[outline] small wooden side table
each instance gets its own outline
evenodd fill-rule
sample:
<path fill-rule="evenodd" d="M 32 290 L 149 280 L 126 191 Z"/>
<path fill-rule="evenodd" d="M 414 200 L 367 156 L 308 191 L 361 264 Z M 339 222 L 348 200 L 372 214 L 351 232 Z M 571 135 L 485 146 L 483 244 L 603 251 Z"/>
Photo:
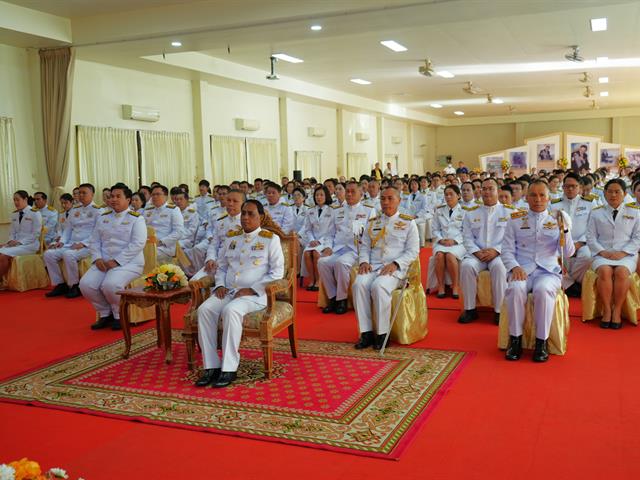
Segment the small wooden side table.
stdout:
<path fill-rule="evenodd" d="M 173 358 L 171 347 L 171 330 L 170 307 L 171 303 L 179 303 L 183 304 L 188 303 L 191 297 L 191 290 L 187 287 L 166 291 L 160 291 L 152 290 L 146 291 L 141 287 L 135 287 L 119 291 L 116 293 L 121 296 L 120 303 L 120 321 L 125 341 L 125 349 L 122 356 L 125 359 L 129 357 L 131 346 L 131 332 L 129 318 L 129 305 L 135 305 L 139 307 L 144 308 L 155 306 L 156 316 L 157 345 L 162 348 L 165 354 L 165 361 L 168 365 L 172 362 Z"/>

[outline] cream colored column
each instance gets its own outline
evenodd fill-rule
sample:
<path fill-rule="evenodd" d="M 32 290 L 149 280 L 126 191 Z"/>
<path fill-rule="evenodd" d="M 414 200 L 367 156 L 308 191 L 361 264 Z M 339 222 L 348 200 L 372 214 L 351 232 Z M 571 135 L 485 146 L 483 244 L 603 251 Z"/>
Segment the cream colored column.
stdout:
<path fill-rule="evenodd" d="M 286 176 L 293 179 L 293 166 L 294 160 L 289 158 L 288 124 L 288 98 L 282 95 L 279 99 L 279 118 L 280 140 L 280 176 Z"/>
<path fill-rule="evenodd" d="M 206 108 L 207 82 L 198 80 L 192 80 L 192 100 L 193 120 L 194 140 L 195 166 L 193 181 L 196 185 L 201 179 L 205 178 L 209 180 L 212 185 L 216 184 L 216 179 L 212 178 L 213 172 L 211 161 L 210 142 L 210 132 L 207 131 L 207 124 L 205 116 Z"/>
<path fill-rule="evenodd" d="M 377 160 L 376 161 L 380 163 L 381 166 L 384 165 L 385 155 L 385 142 L 384 137 L 386 129 L 384 123 L 384 118 L 377 114 L 376 119 Z M 376 162 L 371 162 L 372 166 Z"/>
<path fill-rule="evenodd" d="M 343 119 L 344 113 L 342 108 L 337 108 L 336 111 L 337 118 L 336 119 L 336 123 L 337 157 L 337 163 L 336 161 L 337 170 L 336 174 L 338 177 L 342 175 L 346 175 L 346 155 L 344 151 L 344 134 Z"/>

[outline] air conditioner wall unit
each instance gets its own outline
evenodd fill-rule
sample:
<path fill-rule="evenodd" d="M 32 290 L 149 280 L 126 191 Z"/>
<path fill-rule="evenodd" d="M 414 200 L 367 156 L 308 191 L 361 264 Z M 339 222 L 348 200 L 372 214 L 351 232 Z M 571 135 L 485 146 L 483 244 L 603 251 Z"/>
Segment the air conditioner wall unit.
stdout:
<path fill-rule="evenodd" d="M 326 134 L 326 130 L 323 128 L 312 127 L 308 127 L 308 136 L 313 137 L 324 137 Z"/>
<path fill-rule="evenodd" d="M 259 130 L 260 126 L 259 121 L 255 120 L 239 118 L 235 118 L 235 126 L 236 130 L 251 131 L 255 131 Z"/>
<path fill-rule="evenodd" d="M 160 112 L 158 109 L 149 107 L 143 107 L 131 105 L 122 104 L 122 115 L 125 120 L 133 120 L 149 122 L 155 122 L 159 121 L 160 117 Z"/>
<path fill-rule="evenodd" d="M 398 136 L 392 136 L 391 139 L 391 143 L 394 144 L 401 144 L 402 142 L 402 137 Z"/>
<path fill-rule="evenodd" d="M 365 141 L 369 140 L 370 136 L 368 133 L 364 132 L 357 132 L 356 135 L 356 140 L 359 141 Z"/>

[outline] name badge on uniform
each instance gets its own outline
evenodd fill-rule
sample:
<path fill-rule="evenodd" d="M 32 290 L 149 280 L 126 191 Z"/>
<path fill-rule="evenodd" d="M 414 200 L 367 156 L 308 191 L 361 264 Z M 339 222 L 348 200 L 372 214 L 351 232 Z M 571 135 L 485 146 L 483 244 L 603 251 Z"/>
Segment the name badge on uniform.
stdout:
<path fill-rule="evenodd" d="M 79 217 L 80 216 L 80 212 L 78 211 L 74 213 L 75 218 L 76 217 Z"/>
<path fill-rule="evenodd" d="M 530 229 L 529 225 L 528 224 L 528 219 L 527 217 L 523 217 L 523 219 L 522 223 L 520 227 L 520 229 Z"/>
<path fill-rule="evenodd" d="M 475 218 L 474 217 L 473 222 L 481 222 L 481 219 L 479 218 Z"/>
<path fill-rule="evenodd" d="M 543 223 L 543 228 L 546 229 L 553 229 L 557 227 L 557 224 L 554 222 L 548 222 L 544 224 Z"/>
<path fill-rule="evenodd" d="M 625 215 L 623 215 L 623 218 L 626 219 L 633 220 L 634 218 L 633 216 Z"/>
<path fill-rule="evenodd" d="M 253 251 L 262 251 L 265 249 L 265 245 L 263 243 L 259 242 L 258 242 L 252 246 L 251 249 Z"/>
<path fill-rule="evenodd" d="M 462 219 L 464 218 L 460 215 L 459 215 L 455 217 L 455 220 L 460 221 L 464 220 Z"/>
<path fill-rule="evenodd" d="M 160 216 L 161 218 L 168 217 L 168 215 L 166 214 L 161 214 Z"/>
<path fill-rule="evenodd" d="M 367 218 L 367 215 L 365 214 L 356 214 L 355 220 L 356 218 L 356 220 L 361 219 Z"/>
<path fill-rule="evenodd" d="M 508 220 L 508 218 L 506 217 L 500 217 L 502 218 L 498 218 L 498 222 L 507 222 Z"/>
<path fill-rule="evenodd" d="M 582 211 L 586 210 L 586 207 L 579 207 L 575 210 L 578 211 Z"/>
<path fill-rule="evenodd" d="M 124 221 L 120 223 L 122 224 L 120 225 L 126 225 L 130 224 L 130 222 Z"/>

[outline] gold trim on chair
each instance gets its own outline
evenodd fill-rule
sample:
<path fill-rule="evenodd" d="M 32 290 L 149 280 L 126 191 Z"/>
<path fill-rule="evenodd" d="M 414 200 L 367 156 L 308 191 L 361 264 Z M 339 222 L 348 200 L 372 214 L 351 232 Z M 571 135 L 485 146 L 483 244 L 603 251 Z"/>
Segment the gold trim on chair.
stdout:
<path fill-rule="evenodd" d="M 12 258 L 9 270 L 6 276 L 6 285 L 9 290 L 21 292 L 34 289 L 47 288 L 50 282 L 42 256 L 45 248 L 45 235 L 47 231 L 47 227 L 42 227 L 39 240 L 39 250 L 34 254 L 17 256 Z"/>
<path fill-rule="evenodd" d="M 582 321 L 585 322 L 602 316 L 602 306 L 601 301 L 597 293 L 596 283 L 597 279 L 597 273 L 589 268 L 585 274 L 582 284 L 582 295 L 581 299 L 582 307 Z M 622 310 L 622 317 L 626 319 L 634 325 L 638 325 L 638 321 L 637 312 L 640 307 L 640 276 L 635 272 L 630 275 L 630 286 L 625 299 Z"/>

